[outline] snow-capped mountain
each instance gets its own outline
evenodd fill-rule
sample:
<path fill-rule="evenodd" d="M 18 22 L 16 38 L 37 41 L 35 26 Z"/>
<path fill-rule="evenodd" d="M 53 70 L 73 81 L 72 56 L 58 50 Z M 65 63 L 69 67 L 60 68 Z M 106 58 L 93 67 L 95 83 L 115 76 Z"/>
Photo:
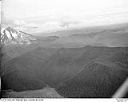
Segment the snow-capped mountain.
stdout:
<path fill-rule="evenodd" d="M 1 31 L 1 43 L 5 45 L 12 44 L 31 44 L 33 40 L 34 41 L 37 39 L 35 37 L 29 34 L 25 33 L 21 31 L 19 31 L 13 28 L 9 27 L 4 27 L 6 28 L 2 28 Z"/>

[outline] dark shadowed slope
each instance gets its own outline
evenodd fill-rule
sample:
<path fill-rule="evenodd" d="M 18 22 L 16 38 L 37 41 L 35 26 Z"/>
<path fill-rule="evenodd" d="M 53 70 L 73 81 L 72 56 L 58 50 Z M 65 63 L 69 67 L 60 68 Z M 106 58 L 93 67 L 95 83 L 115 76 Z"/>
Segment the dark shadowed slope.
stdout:
<path fill-rule="evenodd" d="M 5 89 L 12 89 L 16 91 L 31 90 L 40 89 L 48 85 L 55 88 L 59 94 L 60 94 L 65 97 L 110 97 L 113 93 L 119 86 L 122 82 L 128 75 L 128 47 L 96 47 L 86 46 L 88 47 L 78 48 L 65 48 L 57 49 L 53 48 L 47 49 L 39 48 L 30 52 L 19 57 L 15 58 L 7 63 L 2 67 L 3 71 L 2 82 L 4 90 Z M 79 84 L 81 85 L 76 85 Z"/>
<path fill-rule="evenodd" d="M 51 50 L 50 48 L 41 48 L 39 47 L 37 49 L 35 49 L 27 53 L 23 54 L 22 56 L 15 58 L 10 61 L 7 62 L 7 63 L 3 64 L 1 71 L 2 70 L 2 79 L 5 80 L 3 82 L 5 84 L 3 85 L 3 89 L 5 86 L 6 88 L 11 88 L 17 91 L 20 91 L 20 90 L 34 89 L 36 86 L 34 86 L 34 84 L 32 84 L 32 83 L 35 83 L 37 85 L 41 84 L 41 86 L 39 88 L 43 88 L 46 84 L 44 86 L 43 81 L 40 80 L 40 78 L 38 77 L 38 75 L 40 73 L 40 71 L 42 68 L 44 62 L 49 59 L 48 59 L 52 54 L 55 53 L 57 49 L 52 48 Z M 33 86 L 33 88 L 32 87 L 28 88 L 29 87 L 29 85 L 27 85 L 27 88 L 26 87 L 25 84 L 22 84 L 22 81 L 23 83 L 28 81 L 29 82 L 30 81 L 31 83 L 30 83 L 31 85 L 30 86 L 32 85 Z M 7 84 L 9 82 L 10 83 L 9 86 L 6 86 L 6 85 L 9 85 Z M 14 78 L 14 80 L 12 81 L 11 79 L 13 79 Z M 18 84 L 14 84 L 14 83 L 18 83 Z M 17 85 L 19 84 L 20 86 Z M 15 82 L 13 83 L 13 81 Z M 39 84 L 38 82 L 40 82 Z M 13 86 L 12 84 L 14 84 Z M 12 86 L 12 87 L 9 87 Z M 15 61 L 17 61 L 15 62 Z M 17 78 L 15 79 L 15 78 Z M 28 79 L 29 79 L 29 80 Z M 7 83 L 6 83 L 7 82 Z M 29 84 L 29 83 L 28 83 Z M 5 85 L 6 84 L 6 85 Z M 12 87 L 13 87 L 13 88 Z M 19 88 L 18 87 L 19 87 Z M 38 89 L 38 88 L 37 89 Z"/>
<path fill-rule="evenodd" d="M 124 80 L 128 75 L 128 70 L 125 70 L 118 66 L 119 67 L 112 67 L 108 65 L 108 66 L 102 64 L 96 63 L 95 62 L 88 65 L 76 75 L 70 79 L 69 79 L 62 84 L 57 88 L 57 90 L 59 93 L 59 94 L 64 96 L 65 97 L 111 97 Z"/>
<path fill-rule="evenodd" d="M 29 45 L 16 45 L 4 46 L 2 49 L 3 54 L 4 54 L 2 62 L 2 64 L 8 62 L 8 61 L 13 59 L 14 58 L 18 57 L 28 52 L 30 52 L 30 51 L 35 49 L 39 47 L 40 46 L 36 44 L 33 44 Z"/>

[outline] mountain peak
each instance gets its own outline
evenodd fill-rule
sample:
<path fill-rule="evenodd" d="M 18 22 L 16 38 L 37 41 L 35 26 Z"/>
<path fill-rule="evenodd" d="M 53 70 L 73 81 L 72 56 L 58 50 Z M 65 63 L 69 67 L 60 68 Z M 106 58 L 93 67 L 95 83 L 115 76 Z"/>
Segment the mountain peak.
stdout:
<path fill-rule="evenodd" d="M 11 27 L 4 27 L 6 28 L 1 28 L 1 43 L 5 45 L 12 44 L 31 44 L 33 40 L 34 41 L 37 39 L 35 37 L 29 34 L 25 33 L 21 31 L 19 31 Z"/>

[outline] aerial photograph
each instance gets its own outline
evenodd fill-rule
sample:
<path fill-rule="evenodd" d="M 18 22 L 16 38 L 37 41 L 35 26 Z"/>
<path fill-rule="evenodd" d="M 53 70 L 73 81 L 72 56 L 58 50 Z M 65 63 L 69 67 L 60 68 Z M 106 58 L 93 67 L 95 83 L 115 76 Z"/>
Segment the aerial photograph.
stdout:
<path fill-rule="evenodd" d="M 2 98 L 78 98 L 124 98 L 128 98 L 128 0 L 0 0 L 1 13 L 0 26 L 1 31 L 0 34 L 0 79 L 1 92 L 0 93 Z M 118 101 L 121 102 L 128 102 L 126 101 Z"/>

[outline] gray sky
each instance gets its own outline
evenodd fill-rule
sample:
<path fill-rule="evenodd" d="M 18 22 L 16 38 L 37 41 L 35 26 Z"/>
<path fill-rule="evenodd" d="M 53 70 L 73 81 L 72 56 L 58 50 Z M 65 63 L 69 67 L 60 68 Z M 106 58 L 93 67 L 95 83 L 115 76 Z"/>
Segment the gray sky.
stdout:
<path fill-rule="evenodd" d="M 57 16 L 61 15 L 61 16 L 65 15 L 74 16 L 87 16 L 91 14 L 98 15 L 106 13 L 112 13 L 119 12 L 128 11 L 128 0 L 2 0 L 4 1 L 4 5 L 5 11 L 6 16 L 8 16 L 12 18 L 21 18 L 37 16 L 41 16 L 48 15 Z"/>
<path fill-rule="evenodd" d="M 102 24 L 102 25 L 112 23 L 127 22 L 128 20 L 128 0 L 2 0 L 4 1 L 3 4 L 4 14 L 7 19 L 10 19 L 16 21 L 20 19 L 36 18 L 37 17 L 41 19 L 42 21 L 51 22 L 57 24 L 57 19 L 59 23 L 60 18 L 61 19 L 70 19 L 76 21 L 82 21 L 82 19 L 85 23 L 85 25 Z M 55 21 L 56 20 L 56 23 Z"/>

